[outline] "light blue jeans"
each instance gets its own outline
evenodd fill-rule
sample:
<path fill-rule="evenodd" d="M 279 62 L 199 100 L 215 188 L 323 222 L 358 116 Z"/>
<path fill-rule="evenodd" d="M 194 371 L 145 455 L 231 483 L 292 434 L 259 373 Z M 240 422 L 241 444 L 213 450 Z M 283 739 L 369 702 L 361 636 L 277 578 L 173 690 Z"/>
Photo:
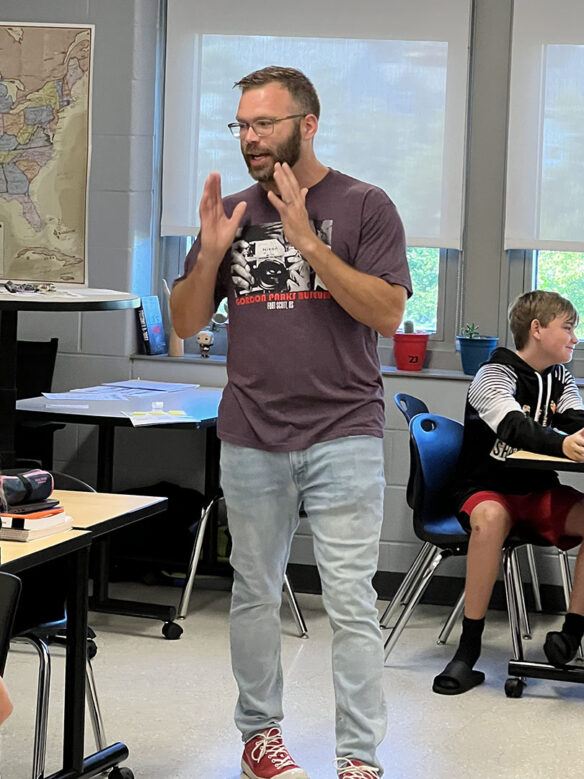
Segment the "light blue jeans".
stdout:
<path fill-rule="evenodd" d="M 386 708 L 382 689 L 383 647 L 376 606 L 376 593 L 370 581 L 377 570 L 383 509 L 384 478 L 382 440 L 371 436 L 352 436 L 317 444 L 304 451 L 273 453 L 221 443 L 221 478 L 233 542 L 231 561 L 234 571 L 230 626 L 232 667 L 240 691 L 234 719 L 245 740 L 268 727 L 278 726 L 283 718 L 282 701 L 283 682 L 280 653 L 280 610 L 283 582 L 293 536 L 299 522 L 299 505 L 303 503 L 313 533 L 314 552 L 322 584 L 323 600 L 333 631 L 332 662 L 336 709 L 337 757 L 354 757 L 379 768 L 375 749 L 386 733 Z"/>

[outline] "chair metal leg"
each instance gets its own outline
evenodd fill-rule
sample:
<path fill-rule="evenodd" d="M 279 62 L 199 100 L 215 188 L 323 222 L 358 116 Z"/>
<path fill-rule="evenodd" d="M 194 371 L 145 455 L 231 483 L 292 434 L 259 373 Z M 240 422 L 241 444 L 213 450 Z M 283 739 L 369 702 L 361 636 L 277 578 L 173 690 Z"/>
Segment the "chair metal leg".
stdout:
<path fill-rule="evenodd" d="M 438 637 L 437 642 L 438 645 L 445 645 L 454 626 L 459 620 L 464 610 L 465 596 L 465 591 L 463 589 L 458 599 L 444 625 Z"/>
<path fill-rule="evenodd" d="M 37 652 L 39 659 L 39 665 L 37 691 L 37 702 L 35 718 L 35 727 L 33 751 L 32 779 L 43 779 L 45 766 L 50 687 L 51 671 L 51 665 L 49 649 L 45 641 L 31 634 L 25 634 L 12 639 L 17 642 L 31 644 Z"/>
<path fill-rule="evenodd" d="M 558 559 L 560 566 L 560 570 L 562 582 L 562 586 L 564 597 L 565 608 L 566 612 L 569 610 L 569 605 L 571 596 L 572 582 L 571 574 L 567 552 L 558 549 Z"/>
<path fill-rule="evenodd" d="M 511 566 L 511 570 L 514 578 L 514 582 L 518 612 L 523 638 L 528 640 L 532 638 L 530 623 L 525 601 L 524 591 L 518 556 L 516 548 L 510 558 Z"/>
<path fill-rule="evenodd" d="M 86 665 L 86 697 L 97 749 L 99 751 L 106 748 L 107 743 L 103 721 L 99 705 L 93 670 L 91 662 L 88 657 Z"/>
<path fill-rule="evenodd" d="M 566 551 L 562 550 L 558 550 L 558 558 L 560 566 L 566 613 L 567 611 L 568 613 L 572 588 L 572 579 L 569 561 L 569 557 Z M 580 659 L 584 659 L 584 651 L 581 643 L 578 649 L 577 657 Z"/>
<path fill-rule="evenodd" d="M 513 572 L 513 558 L 515 551 L 512 547 L 503 548 L 503 571 L 508 613 L 514 657 L 515 660 L 520 661 L 524 659 L 519 611 L 518 592 L 516 585 L 516 578 Z"/>
<path fill-rule="evenodd" d="M 434 545 L 429 542 L 425 542 L 408 571 L 402 583 L 403 585 L 402 597 L 400 599 L 400 605 L 405 606 L 409 599 L 410 591 L 416 576 L 423 562 L 425 556 L 433 549 Z M 388 625 L 382 624 L 385 628 Z"/>
<path fill-rule="evenodd" d="M 182 595 L 175 620 L 184 620 L 188 612 L 189 604 L 202 547 L 205 531 L 208 521 L 217 499 L 213 499 L 203 510 L 194 541 Z"/>
<path fill-rule="evenodd" d="M 380 626 L 383 628 L 388 628 L 397 610 L 404 607 L 408 603 L 412 590 L 418 579 L 421 571 L 433 557 L 439 548 L 427 541 L 420 550 L 383 614 L 380 620 Z"/>
<path fill-rule="evenodd" d="M 417 581 L 412 587 L 409 600 L 393 628 L 391 629 L 384 646 L 386 662 L 390 653 L 398 640 L 414 609 L 421 598 L 433 575 L 440 562 L 450 554 L 436 547 L 435 551 L 428 563 L 419 573 Z"/>
<path fill-rule="evenodd" d="M 308 631 L 293 589 L 287 574 L 285 574 L 283 582 L 284 590 L 288 598 L 289 605 L 294 619 L 296 623 L 299 635 L 302 638 L 308 638 Z"/>
<path fill-rule="evenodd" d="M 534 548 L 531 544 L 527 544 L 525 548 L 526 548 L 527 561 L 529 569 L 532 585 L 535 610 L 538 612 L 542 612 L 542 605 L 540 584 L 536 566 Z"/>

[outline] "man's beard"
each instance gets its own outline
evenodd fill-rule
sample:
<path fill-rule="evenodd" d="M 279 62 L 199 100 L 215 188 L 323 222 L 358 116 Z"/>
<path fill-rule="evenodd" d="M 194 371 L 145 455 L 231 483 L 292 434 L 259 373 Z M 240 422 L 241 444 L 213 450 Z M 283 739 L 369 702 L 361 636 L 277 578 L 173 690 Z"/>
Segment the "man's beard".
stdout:
<path fill-rule="evenodd" d="M 262 153 L 261 149 L 257 148 L 255 144 L 250 144 L 244 152 L 242 148 L 242 153 L 250 174 L 257 182 L 273 182 L 274 166 L 276 162 L 284 163 L 285 161 L 292 168 L 299 159 L 301 151 L 301 137 L 300 122 L 296 121 L 295 126 L 288 139 L 283 142 L 273 151 L 268 151 L 264 152 L 273 159 L 265 164 L 268 166 L 261 169 L 254 169 L 250 164 L 249 159 L 253 154 Z"/>

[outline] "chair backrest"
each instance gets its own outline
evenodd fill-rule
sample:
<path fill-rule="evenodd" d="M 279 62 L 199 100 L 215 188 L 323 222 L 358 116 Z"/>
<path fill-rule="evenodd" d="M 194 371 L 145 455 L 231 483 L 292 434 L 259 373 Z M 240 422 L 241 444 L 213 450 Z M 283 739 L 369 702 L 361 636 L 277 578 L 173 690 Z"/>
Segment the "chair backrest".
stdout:
<path fill-rule="evenodd" d="M 89 492 L 95 492 L 96 490 L 92 486 L 78 478 L 62 472 L 52 470 L 51 473 L 53 477 L 55 490 L 56 489 Z"/>
<path fill-rule="evenodd" d="M 414 513 L 414 528 L 417 535 L 426 540 L 428 533 L 459 536 L 461 540 L 467 539 L 456 518 L 453 497 L 453 483 L 457 464 L 462 445 L 463 425 L 456 421 L 439 415 L 427 413 L 414 416 L 410 424 L 412 500 L 412 506 Z"/>
<path fill-rule="evenodd" d="M 16 380 L 17 399 L 35 397 L 51 390 L 52 381 L 58 346 L 58 338 L 53 338 L 48 341 L 17 341 Z"/>
<path fill-rule="evenodd" d="M 428 408 L 424 401 L 405 393 L 395 393 L 394 398 L 395 404 L 404 416 L 408 425 L 415 416 L 420 413 L 428 413 Z M 406 497 L 408 505 L 413 509 L 413 485 L 412 478 L 413 470 L 411 467 L 406 492 Z M 411 442 L 410 444 L 410 462 L 414 461 L 411 449 Z"/>
<path fill-rule="evenodd" d="M 21 590 L 21 582 L 19 578 L 7 572 L 0 571 L 0 677 L 4 674 L 5 665 L 16 612 Z"/>
<path fill-rule="evenodd" d="M 409 424 L 414 416 L 421 413 L 428 413 L 429 410 L 425 402 L 415 397 L 405 393 L 396 393 L 394 396 L 394 400 L 398 408 L 403 414 Z"/>

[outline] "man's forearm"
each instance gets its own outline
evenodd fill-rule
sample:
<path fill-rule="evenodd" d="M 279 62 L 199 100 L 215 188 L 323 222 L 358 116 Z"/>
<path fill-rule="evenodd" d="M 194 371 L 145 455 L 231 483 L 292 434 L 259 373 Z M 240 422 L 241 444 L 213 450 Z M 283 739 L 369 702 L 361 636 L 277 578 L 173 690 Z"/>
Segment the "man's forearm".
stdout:
<path fill-rule="evenodd" d="M 194 335 L 206 326 L 214 313 L 215 293 L 215 286 L 217 274 L 216 266 L 207 262 L 200 255 L 197 263 L 187 278 L 176 284 L 171 293 L 170 302 L 173 328 L 180 338 L 187 338 Z"/>
<path fill-rule="evenodd" d="M 355 319 L 375 330 L 385 337 L 393 336 L 403 317 L 407 295 L 405 288 L 400 285 L 393 285 L 378 277 L 354 269 L 333 253 L 327 245 L 315 237 L 314 242 L 302 254 L 324 283 L 334 299 L 343 308 Z"/>

